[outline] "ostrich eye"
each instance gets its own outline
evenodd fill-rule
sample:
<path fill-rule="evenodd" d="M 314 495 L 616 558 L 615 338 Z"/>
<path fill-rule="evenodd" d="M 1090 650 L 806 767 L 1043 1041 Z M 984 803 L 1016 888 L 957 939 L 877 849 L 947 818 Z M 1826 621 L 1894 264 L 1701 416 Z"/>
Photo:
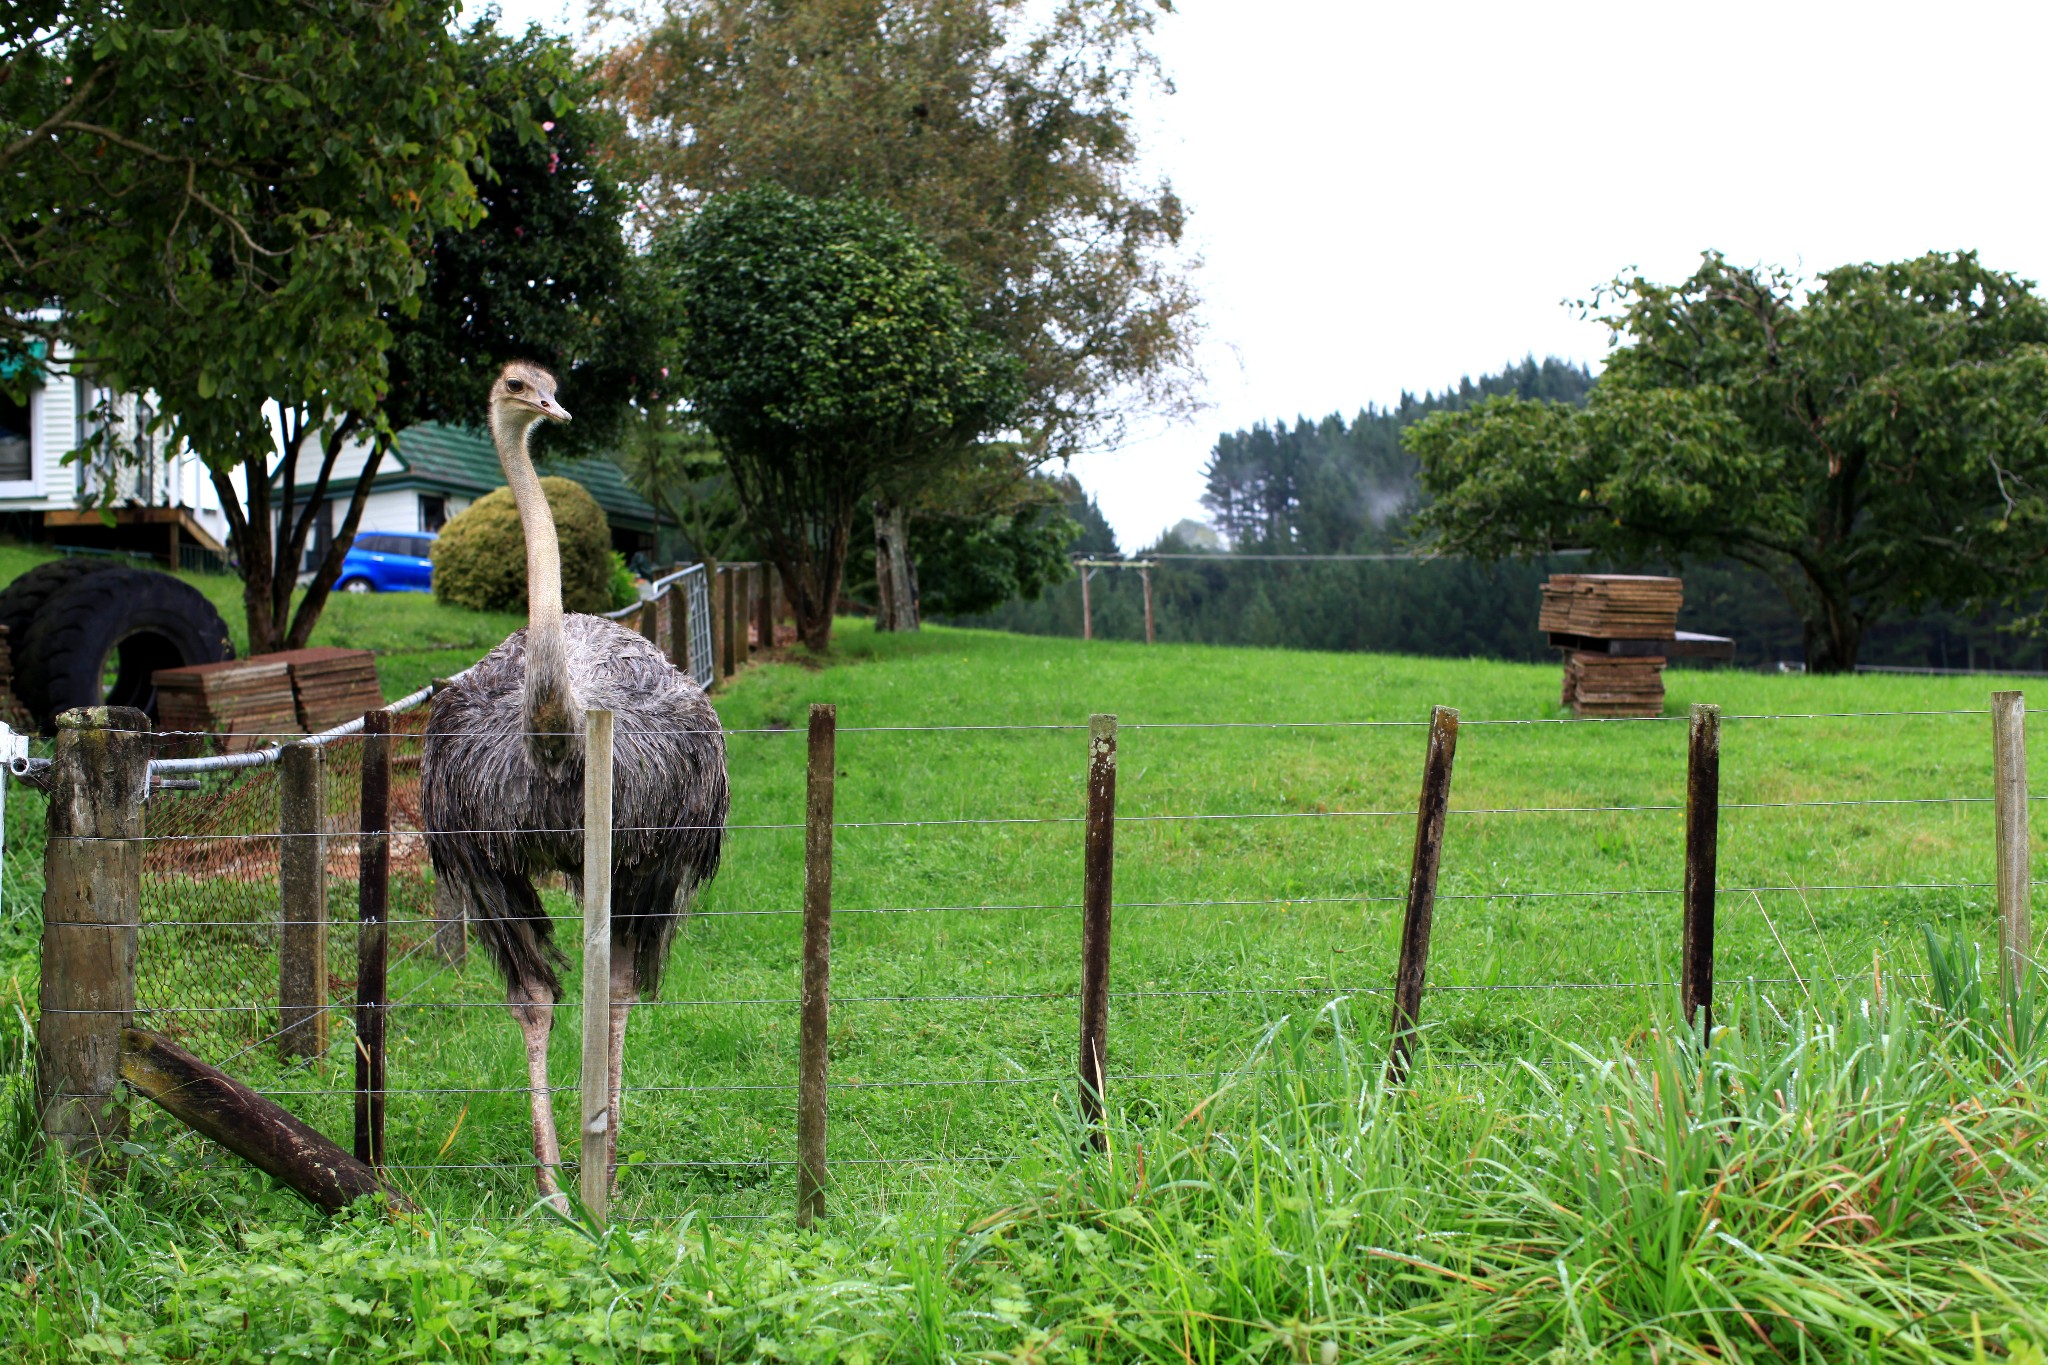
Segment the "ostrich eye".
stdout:
<path fill-rule="evenodd" d="M 507 379 L 507 388 L 509 392 L 516 393 L 523 392 L 525 385 L 522 380 L 515 378 Z"/>

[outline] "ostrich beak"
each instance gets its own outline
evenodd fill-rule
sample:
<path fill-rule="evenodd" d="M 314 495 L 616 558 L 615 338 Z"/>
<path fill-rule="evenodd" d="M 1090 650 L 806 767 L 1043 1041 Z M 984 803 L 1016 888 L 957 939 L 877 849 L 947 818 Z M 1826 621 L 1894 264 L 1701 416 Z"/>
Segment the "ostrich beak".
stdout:
<path fill-rule="evenodd" d="M 552 397 L 541 397 L 536 400 L 536 404 L 543 416 L 551 420 L 566 423 L 571 420 L 570 414 L 556 403 Z"/>

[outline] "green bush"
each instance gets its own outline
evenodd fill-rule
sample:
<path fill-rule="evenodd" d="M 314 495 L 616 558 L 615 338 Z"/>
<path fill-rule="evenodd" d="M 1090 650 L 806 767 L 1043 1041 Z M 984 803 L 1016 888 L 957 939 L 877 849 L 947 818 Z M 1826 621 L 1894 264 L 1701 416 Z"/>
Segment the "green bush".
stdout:
<path fill-rule="evenodd" d="M 433 588 L 438 601 L 477 610 L 518 610 L 525 606 L 527 587 L 525 545 L 517 507 L 508 488 L 498 488 L 448 521 L 433 548 Z M 571 612 L 598 613 L 612 608 L 613 555 L 608 522 L 602 509 L 581 485 L 564 477 L 544 477 L 540 481 L 555 521 L 561 561 L 564 608 Z"/>
<path fill-rule="evenodd" d="M 632 605 L 640 600 L 638 581 L 624 555 L 615 550 L 610 553 L 608 590 L 609 594 L 609 608 L 614 610 Z"/>

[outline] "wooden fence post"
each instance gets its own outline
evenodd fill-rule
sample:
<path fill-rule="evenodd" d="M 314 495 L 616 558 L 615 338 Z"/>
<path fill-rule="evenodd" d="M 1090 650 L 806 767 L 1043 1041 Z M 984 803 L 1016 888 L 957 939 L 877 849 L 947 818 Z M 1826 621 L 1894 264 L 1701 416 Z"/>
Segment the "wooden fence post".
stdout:
<path fill-rule="evenodd" d="M 755 603 L 755 628 L 759 648 L 765 651 L 774 646 L 775 619 L 774 604 L 774 569 L 764 562 L 757 569 L 757 593 Z"/>
<path fill-rule="evenodd" d="M 828 1051 L 831 891 L 834 842 L 834 785 L 836 754 L 836 705 L 812 704 L 809 715 L 804 899 L 798 1104 L 797 1225 L 806 1227 L 823 1214 L 827 1174 Z"/>
<path fill-rule="evenodd" d="M 638 627 L 642 636 L 651 643 L 659 645 L 660 602 L 658 594 L 644 599 L 640 608 Z"/>
<path fill-rule="evenodd" d="M 1105 1141 L 1101 1128 L 1106 1092 L 1106 1040 L 1112 917 L 1117 734 L 1116 716 L 1109 714 L 1091 715 L 1086 823 L 1084 829 L 1084 878 L 1082 924 L 1082 980 L 1080 998 L 1079 1094 L 1082 1118 L 1091 1130 L 1091 1142 L 1100 1151 Z"/>
<path fill-rule="evenodd" d="M 359 866 L 358 978 L 356 992 L 356 1081 L 352 1151 L 357 1160 L 375 1168 L 384 1165 L 386 1041 L 388 1006 L 388 905 L 391 712 L 379 709 L 365 714 L 362 736 Z"/>
<path fill-rule="evenodd" d="M 120 1039 L 134 1012 L 145 802 L 149 779 L 149 722 L 143 712 L 122 706 L 65 711 L 59 717 L 48 805 L 37 1049 L 36 1100 L 44 1139 L 66 1154 L 90 1160 L 111 1154 L 126 1137 L 128 1114 L 119 1089 Z"/>
<path fill-rule="evenodd" d="M 707 635 L 710 642 L 711 657 L 706 663 L 712 681 L 706 688 L 714 687 L 720 678 L 726 676 L 724 667 L 725 653 L 723 648 L 725 637 L 722 589 L 723 572 L 714 560 L 703 561 L 706 578 Z"/>
<path fill-rule="evenodd" d="M 2023 692 L 2006 690 L 1992 694 L 1994 742 L 1994 788 L 1996 888 L 2000 919 L 2001 969 L 2004 979 L 2015 984 L 2027 981 L 2031 960 L 2030 897 L 2031 868 Z"/>
<path fill-rule="evenodd" d="M 1155 642 L 1153 600 L 1149 567 L 1140 570 L 1145 616 L 1146 642 L 1149 646 Z"/>
<path fill-rule="evenodd" d="M 1084 566 L 1081 570 L 1080 579 L 1083 619 L 1083 640 L 1092 640 L 1092 615 L 1089 583 L 1092 570 Z"/>
<path fill-rule="evenodd" d="M 685 578 L 672 583 L 667 595 L 670 635 L 668 656 L 672 666 L 679 671 L 694 677 L 691 656 L 691 624 L 689 580 Z"/>
<path fill-rule="evenodd" d="M 1389 1084 L 1401 1083 L 1410 1072 L 1414 1034 L 1419 1024 L 1439 868 L 1456 746 L 1459 713 L 1452 708 L 1439 706 L 1433 708 L 1419 807 L 1394 994 L 1391 1046 L 1387 1074 Z"/>
<path fill-rule="evenodd" d="M 1698 1022 L 1703 1041 L 1712 1039 L 1713 952 L 1717 870 L 1720 733 L 1720 708 L 1709 704 L 1692 705 L 1688 752 L 1680 992 L 1683 1015 L 1688 1027 Z"/>
<path fill-rule="evenodd" d="M 601 1222 L 606 1218 L 610 1185 L 610 1131 L 614 1117 L 610 1112 L 609 1061 L 611 998 L 611 920 L 614 712 L 594 708 L 586 712 L 583 891 L 583 1015 L 580 1096 L 581 1105 L 580 1194 L 585 1207 Z"/>
<path fill-rule="evenodd" d="M 743 645 L 739 638 L 742 628 L 743 618 L 738 611 L 739 582 L 737 569 L 729 565 L 721 571 L 719 583 L 719 613 L 723 622 L 721 671 L 724 678 L 734 677 L 743 658 Z"/>
<path fill-rule="evenodd" d="M 280 757 L 281 814 L 280 889 L 279 1055 L 284 1060 L 325 1058 L 329 1044 L 328 915 L 325 834 L 325 747 L 300 743 L 285 746 Z"/>

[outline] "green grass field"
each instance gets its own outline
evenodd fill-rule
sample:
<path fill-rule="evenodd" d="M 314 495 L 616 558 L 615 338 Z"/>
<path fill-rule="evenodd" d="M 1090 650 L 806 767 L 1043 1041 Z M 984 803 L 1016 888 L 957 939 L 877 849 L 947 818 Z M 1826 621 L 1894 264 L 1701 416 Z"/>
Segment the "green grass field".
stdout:
<path fill-rule="evenodd" d="M 18 1155 L 1 1255 L 46 1283 L 0 1300 L 51 1359 L 67 1351 L 208 1359 L 340 1350 L 343 1358 L 741 1359 L 1842 1359 L 2019 1359 L 2045 1339 L 2039 1047 L 2024 1030 L 2001 1051 L 1950 1014 L 1929 1013 L 1922 931 L 1992 943 L 1989 679 L 1796 678 L 1674 669 L 1663 721 L 1560 724 L 1555 667 L 1047 640 L 938 629 L 901 639 L 845 624 L 831 663 L 758 666 L 721 697 L 734 799 L 725 862 L 629 1037 L 618 1231 L 589 1238 L 532 1215 L 522 1053 L 485 962 L 447 971 L 419 952 L 394 973 L 389 1158 L 440 1230 L 367 1221 L 322 1235 L 292 1201 L 153 1115 L 140 1115 L 130 1172 L 80 1188 Z M 832 1031 L 834 1215 L 823 1235 L 790 1232 L 805 711 L 815 701 L 839 706 Z M 1077 1154 L 1071 1113 L 1086 722 L 1098 710 L 1121 720 L 1110 1048 L 1111 1156 Z M 1686 708 L 1698 700 L 1725 708 L 1717 970 L 1725 1031 L 1708 1065 L 1673 1030 Z M 1404 1093 L 1378 1082 L 1429 706 L 1463 715 L 1430 971 L 1424 1066 Z M 334 1136 L 348 1129 L 346 1027 L 329 1064 L 280 1070 L 259 1046 L 233 1065 Z M 24 1031 L 33 1013 L 33 929 L 18 863 L 7 918 Z M 578 1048 L 573 983 L 550 1061 L 558 1085 L 573 1086 Z M 410 601 L 346 600 L 366 641 Z M 105 1250 L 65 1242 L 99 1225 Z"/>

